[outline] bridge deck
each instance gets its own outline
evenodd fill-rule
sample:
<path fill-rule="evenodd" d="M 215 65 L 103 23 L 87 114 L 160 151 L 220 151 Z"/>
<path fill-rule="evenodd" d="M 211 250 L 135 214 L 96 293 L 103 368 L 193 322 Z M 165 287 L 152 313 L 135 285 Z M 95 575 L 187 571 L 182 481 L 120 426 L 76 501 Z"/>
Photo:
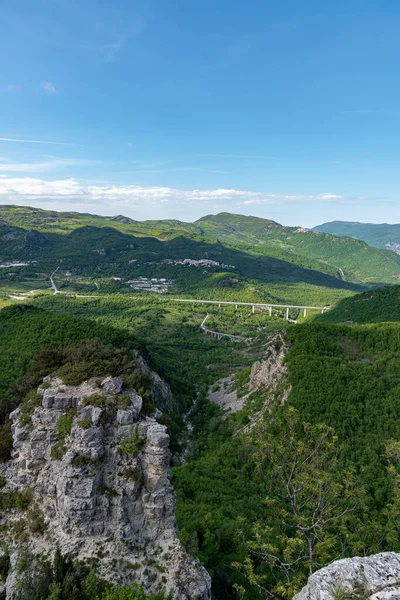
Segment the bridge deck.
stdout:
<path fill-rule="evenodd" d="M 285 309 L 289 308 L 298 309 L 315 310 L 322 311 L 329 310 L 329 306 L 320 307 L 310 306 L 293 305 L 285 304 L 283 305 L 266 303 L 248 302 L 223 301 L 213 300 L 186 299 L 185 299 L 173 299 L 178 302 L 195 303 L 206 304 L 225 305 L 244 306 L 268 308 L 270 307 L 275 308 L 280 308 Z"/>

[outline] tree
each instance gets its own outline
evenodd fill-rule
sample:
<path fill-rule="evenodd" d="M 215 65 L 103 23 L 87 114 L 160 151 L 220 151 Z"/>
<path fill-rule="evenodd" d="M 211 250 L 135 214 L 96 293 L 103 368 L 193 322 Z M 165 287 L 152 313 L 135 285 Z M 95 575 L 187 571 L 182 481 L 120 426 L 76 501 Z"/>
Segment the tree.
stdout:
<path fill-rule="evenodd" d="M 314 426 L 301 422 L 297 412 L 290 407 L 273 427 L 259 429 L 253 459 L 257 469 L 267 484 L 268 494 L 266 501 L 266 519 L 254 525 L 251 539 L 247 540 L 243 530 L 241 534 L 248 555 L 243 563 L 235 563 L 234 567 L 246 576 L 249 582 L 269 597 L 290 597 L 301 588 L 307 575 L 343 554 L 349 539 L 348 521 L 359 504 L 359 489 L 356 493 L 353 473 L 348 470 L 343 472 L 338 468 L 336 442 L 333 429 L 322 424 Z"/>
<path fill-rule="evenodd" d="M 387 518 L 387 533 L 386 537 L 388 542 L 392 548 L 398 547 L 400 534 L 400 441 L 390 440 L 386 445 L 385 451 L 388 462 L 388 473 L 392 483 L 392 497 L 385 510 L 385 515 Z"/>

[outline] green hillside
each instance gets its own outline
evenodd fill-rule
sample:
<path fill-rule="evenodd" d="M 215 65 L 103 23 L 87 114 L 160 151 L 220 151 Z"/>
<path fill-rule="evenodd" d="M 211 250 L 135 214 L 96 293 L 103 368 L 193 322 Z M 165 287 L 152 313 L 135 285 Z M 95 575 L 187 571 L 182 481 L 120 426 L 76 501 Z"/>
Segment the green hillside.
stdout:
<path fill-rule="evenodd" d="M 259 253 L 269 253 L 272 246 L 299 258 L 305 256 L 335 269 L 337 277 L 352 281 L 392 281 L 398 274 L 399 259 L 389 251 L 377 250 L 369 246 L 364 242 L 348 238 L 337 237 L 327 234 L 306 230 L 300 227 L 284 227 L 272 221 L 251 217 L 222 213 L 218 215 L 205 217 L 196 222 L 206 231 L 212 233 L 225 243 L 232 244 L 238 239 L 242 241 L 245 236 L 252 245 L 252 251 Z"/>
<path fill-rule="evenodd" d="M 380 288 L 359 294 L 342 300 L 331 310 L 322 315 L 318 315 L 315 320 L 328 323 L 341 323 L 345 322 L 364 323 L 395 322 L 400 322 L 400 284 L 395 286 Z"/>
<path fill-rule="evenodd" d="M 226 213 L 206 216 L 192 224 L 174 220 L 138 222 L 122 216 L 108 217 L 76 213 L 62 213 L 23 207 L 2 206 L 0 210 L 0 219 L 4 224 L 0 233 L 0 252 L 11 254 L 14 249 L 27 254 L 31 247 L 38 247 L 56 256 L 73 256 L 76 260 L 89 247 L 89 257 L 94 252 L 104 249 L 108 259 L 113 258 L 118 254 L 123 261 L 128 250 L 142 249 L 157 253 L 165 258 L 201 258 L 214 256 L 218 244 L 218 254 L 226 262 L 233 259 L 231 250 L 258 257 L 266 257 L 329 275 L 339 280 L 356 283 L 392 283 L 400 274 L 400 257 L 389 251 L 373 248 L 362 241 L 325 234 L 294 227 L 285 227 L 271 220 Z M 24 238 L 24 230 L 32 231 L 29 236 L 43 235 L 28 244 Z M 157 240 L 167 243 L 177 240 L 176 245 L 157 245 Z M 6 243 L 10 235 L 18 240 L 10 246 Z M 9 226 L 17 228 L 14 235 Z M 286 274 L 282 272 L 282 280 L 286 280 Z M 189 255 L 182 255 L 188 249 Z M 148 240 L 140 241 L 144 236 Z"/>
<path fill-rule="evenodd" d="M 313 231 L 325 232 L 337 236 L 345 236 L 363 240 L 369 245 L 380 248 L 390 249 L 396 252 L 400 252 L 400 224 L 389 224 L 385 223 L 381 224 L 362 223 L 356 222 L 334 221 L 319 225 L 313 228 Z"/>

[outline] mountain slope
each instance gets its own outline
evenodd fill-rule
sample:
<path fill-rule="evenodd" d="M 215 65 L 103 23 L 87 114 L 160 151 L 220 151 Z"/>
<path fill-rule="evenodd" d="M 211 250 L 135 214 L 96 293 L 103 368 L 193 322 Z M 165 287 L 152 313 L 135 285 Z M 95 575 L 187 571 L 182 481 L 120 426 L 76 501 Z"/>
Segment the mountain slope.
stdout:
<path fill-rule="evenodd" d="M 203 218 L 196 222 L 206 231 L 218 235 L 218 239 L 226 243 L 234 243 L 235 239 L 241 240 L 245 237 L 252 242 L 253 250 L 259 253 L 268 253 L 271 247 L 282 250 L 298 258 L 305 256 L 335 268 L 339 277 L 352 281 L 392 281 L 397 274 L 396 270 L 399 263 L 397 257 L 393 258 L 393 252 L 373 249 L 364 242 L 350 238 L 344 238 L 318 232 L 310 231 L 300 227 L 285 227 L 273 221 L 251 217 L 222 213 L 215 216 L 211 215 Z"/>
<path fill-rule="evenodd" d="M 331 234 L 337 236 L 345 236 L 363 240 L 368 244 L 375 247 L 389 249 L 400 253 L 400 224 L 377 224 L 354 222 L 338 221 L 334 221 L 319 225 L 313 228 L 313 231 L 317 231 Z"/>
<path fill-rule="evenodd" d="M 332 323 L 352 322 L 361 323 L 400 322 L 400 285 L 381 288 L 362 293 L 342 300 L 331 310 L 326 313 L 317 316 L 315 320 L 323 322 Z"/>
<path fill-rule="evenodd" d="M 216 251 L 223 263 L 232 265 L 232 253 L 239 252 L 251 262 L 258 260 L 278 261 L 283 268 L 281 280 L 287 280 L 285 271 L 290 271 L 290 265 L 329 276 L 341 282 L 364 283 L 393 283 L 400 275 L 400 257 L 387 250 L 373 248 L 362 241 L 308 230 L 298 227 L 285 227 L 271 220 L 227 213 L 206 216 L 193 223 L 170 220 L 137 222 L 120 216 L 108 217 L 76 213 L 61 213 L 24 207 L 2 206 L 0 212 L 5 239 L 2 245 L 0 232 L 0 253 L 8 258 L 14 249 L 6 243 L 12 227 L 16 229 L 15 234 L 20 241 L 15 248 L 26 257 L 24 235 L 33 237 L 36 244 L 42 240 L 45 247 L 48 241 L 47 255 L 61 258 L 74 256 L 77 263 L 87 264 L 93 262 L 93 253 L 103 253 L 104 259 L 96 262 L 118 262 L 137 258 L 135 252 L 140 249 L 140 257 L 144 258 L 147 251 L 148 264 L 154 260 L 191 258 L 193 259 L 214 258 Z"/>

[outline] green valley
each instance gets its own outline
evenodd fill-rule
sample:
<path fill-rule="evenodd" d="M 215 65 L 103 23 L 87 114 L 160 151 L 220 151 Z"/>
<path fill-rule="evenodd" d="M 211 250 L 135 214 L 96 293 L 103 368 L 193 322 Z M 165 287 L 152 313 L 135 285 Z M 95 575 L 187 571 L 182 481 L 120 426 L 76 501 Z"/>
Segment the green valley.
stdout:
<path fill-rule="evenodd" d="M 143 427 L 167 427 L 180 543 L 190 559 L 197 558 L 211 576 L 212 597 L 216 600 L 259 600 L 268 596 L 281 600 L 292 597 L 305 583 L 309 573 L 337 558 L 390 550 L 400 552 L 396 449 L 399 442 L 400 328 L 399 285 L 378 286 L 380 280 L 395 283 L 400 257 L 389 251 L 374 249 L 361 242 L 280 226 L 272 221 L 222 214 L 185 225 L 176 221 L 139 223 L 126 219 L 8 208 L 3 210 L 0 328 L 0 420 L 1 432 L 0 497 L 5 513 L 0 534 L 13 552 L 30 538 L 46 540 L 48 522 L 27 494 L 12 492 L 7 479 L 19 454 L 15 452 L 16 436 L 34 435 L 34 448 L 51 420 L 53 402 L 65 403 L 69 386 L 125 385 L 116 397 L 93 391 L 78 408 L 61 409 L 53 445 L 46 469 L 53 469 L 73 455 L 72 444 L 77 442 L 79 451 L 59 477 L 72 472 L 82 490 L 88 479 L 124 476 L 124 492 L 103 481 L 96 502 L 108 505 L 110 519 L 117 515 L 129 489 L 142 489 L 138 497 L 146 498 L 153 484 L 146 467 L 162 449 L 153 445 L 143 454 Z M 44 558 L 34 573 L 21 580 L 21 600 L 41 589 L 46 600 L 57 587 L 63 599 L 71 580 L 79 597 L 91 598 L 87 580 L 106 598 L 130 598 L 129 593 L 100 581 L 96 568 L 114 542 L 112 536 L 92 561 L 70 563 L 68 554 L 56 560 L 67 561 L 62 575 Z M 141 560 L 129 563 L 130 581 L 139 584 L 167 580 L 157 553 L 148 557 L 145 544 L 139 549 L 132 547 Z M 86 440 L 116 435 L 118 422 L 128 433 L 114 440 L 104 456 L 84 456 Z M 141 416 L 135 425 L 124 424 L 130 400 L 141 396 Z M 285 478 L 289 468 L 299 491 L 300 512 L 294 511 Z M 161 598 L 165 590 L 132 587 L 132 599 Z M 285 305 L 332 306 L 323 313 L 291 309 L 287 321 Z M 177 303 L 178 298 L 229 300 L 232 305 Z M 240 337 L 237 341 L 210 336 L 200 327 L 206 316 L 208 329 Z M 240 301 L 284 305 L 273 309 L 240 305 Z M 10 516 L 27 524 L 28 539 L 17 525 L 10 526 Z M 108 462 L 119 442 L 117 470 Z M 314 515 L 319 511 L 322 526 L 314 536 Z M 143 360 L 158 376 L 143 375 Z M 147 523 L 151 523 L 157 511 L 153 504 Z M 92 424 L 93 415 L 102 413 L 102 421 Z M 56 490 L 53 497 L 63 498 L 64 491 Z M 57 290 L 50 289 L 50 273 Z M 13 411 L 13 429 L 8 415 Z"/>

